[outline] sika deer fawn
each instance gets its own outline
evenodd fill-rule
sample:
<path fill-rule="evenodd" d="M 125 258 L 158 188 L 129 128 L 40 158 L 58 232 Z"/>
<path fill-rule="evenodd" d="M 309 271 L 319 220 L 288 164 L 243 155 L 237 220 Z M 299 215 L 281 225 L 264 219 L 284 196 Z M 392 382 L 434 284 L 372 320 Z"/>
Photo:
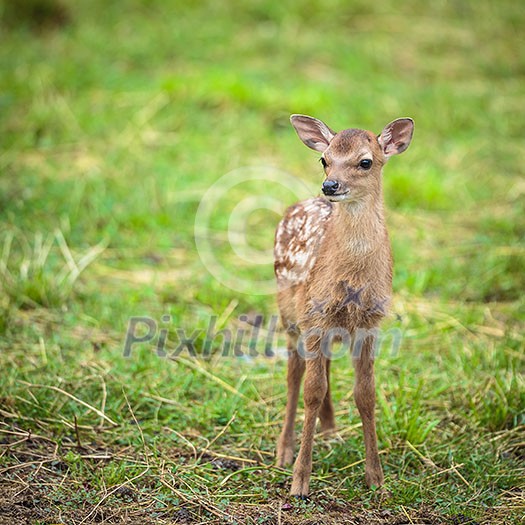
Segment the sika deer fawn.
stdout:
<path fill-rule="evenodd" d="M 308 116 L 292 115 L 291 122 L 300 138 L 308 147 L 322 153 L 321 160 L 326 176 L 322 186 L 323 197 L 306 200 L 290 207 L 277 227 L 274 248 L 279 307 L 283 324 L 287 329 L 289 359 L 287 376 L 288 392 L 284 425 L 277 446 L 277 465 L 282 466 L 292 463 L 294 455 L 294 423 L 301 382 L 304 373 L 304 403 L 305 413 L 300 451 L 294 464 L 291 494 L 303 497 L 308 495 L 312 464 L 312 451 L 316 422 L 319 416 L 322 432 L 329 432 L 335 428 L 334 413 L 330 392 L 329 373 L 329 352 L 326 347 L 327 334 L 351 343 L 355 373 L 354 397 L 362 422 L 365 446 L 365 480 L 368 486 L 380 486 L 383 482 L 383 473 L 378 453 L 374 410 L 375 406 L 374 359 L 374 330 L 387 313 L 392 291 L 392 257 L 384 215 L 382 184 L 382 168 L 390 156 L 403 152 L 410 144 L 414 126 L 410 118 L 397 119 L 386 126 L 378 137 L 370 131 L 350 129 L 335 133 L 321 121 Z M 355 334 L 364 334 L 360 340 Z"/>

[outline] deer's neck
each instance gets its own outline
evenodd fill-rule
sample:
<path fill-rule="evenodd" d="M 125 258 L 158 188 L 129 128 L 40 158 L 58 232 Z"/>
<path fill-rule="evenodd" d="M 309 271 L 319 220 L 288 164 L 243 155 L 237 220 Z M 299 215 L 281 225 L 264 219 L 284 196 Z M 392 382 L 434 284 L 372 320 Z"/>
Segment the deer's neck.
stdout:
<path fill-rule="evenodd" d="M 388 243 L 384 214 L 384 207 L 381 195 L 370 195 L 361 201 L 357 202 L 342 202 L 335 205 L 333 225 L 334 241 L 338 250 L 344 255 L 351 257 L 361 257 L 372 254 Z"/>

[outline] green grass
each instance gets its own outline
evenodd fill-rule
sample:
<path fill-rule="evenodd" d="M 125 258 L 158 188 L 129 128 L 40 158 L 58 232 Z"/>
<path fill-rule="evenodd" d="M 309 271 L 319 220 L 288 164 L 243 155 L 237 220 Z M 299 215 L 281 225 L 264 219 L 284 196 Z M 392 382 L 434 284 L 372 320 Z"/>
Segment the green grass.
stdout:
<path fill-rule="evenodd" d="M 91 523 L 114 519 L 129 523 L 344 523 L 359 518 L 364 523 L 520 523 L 525 514 L 524 455 L 525 427 L 524 330 L 525 324 L 525 205 L 522 161 L 525 54 L 520 38 L 525 20 L 525 7 L 519 2 L 463 1 L 456 2 L 330 1 L 174 2 L 128 0 L 120 2 L 55 2 L 24 0 L 24 10 L 4 0 L 0 36 L 0 363 L 0 522 Z M 200 355 L 210 317 L 217 316 L 214 331 L 249 329 L 239 316 L 264 315 L 263 329 L 276 312 L 269 251 L 280 212 L 297 199 L 317 193 L 322 176 L 317 157 L 301 145 L 287 120 L 290 113 L 313 114 L 337 129 L 354 126 L 378 131 L 396 117 L 411 116 L 417 124 L 411 149 L 385 167 L 385 196 L 395 259 L 395 314 L 383 327 L 403 333 L 400 351 L 382 350 L 377 362 L 378 430 L 388 492 L 367 491 L 363 481 L 363 442 L 353 399 L 350 359 L 336 359 L 332 375 L 339 433 L 333 440 L 316 440 L 311 501 L 283 511 L 291 473 L 271 466 L 285 401 L 285 362 L 282 358 L 222 356 L 218 342 L 210 356 L 195 359 L 178 347 L 179 336 L 195 337 L 195 350 Z M 122 355 L 131 316 L 149 316 L 167 333 L 169 359 L 156 355 L 157 335 L 151 342 L 134 345 L 129 358 Z M 210 208 L 203 254 L 195 218 L 204 195 Z M 205 193 L 219 180 L 215 193 Z"/>

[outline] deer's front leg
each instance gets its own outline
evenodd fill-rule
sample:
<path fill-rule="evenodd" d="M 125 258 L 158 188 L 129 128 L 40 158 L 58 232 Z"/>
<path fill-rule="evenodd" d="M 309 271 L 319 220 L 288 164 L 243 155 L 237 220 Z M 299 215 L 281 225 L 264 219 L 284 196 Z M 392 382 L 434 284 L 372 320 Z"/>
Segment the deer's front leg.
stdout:
<path fill-rule="evenodd" d="M 384 478 L 382 469 L 378 453 L 375 417 L 375 386 L 374 373 L 373 336 L 368 336 L 363 343 L 360 355 L 354 356 L 355 378 L 354 395 L 356 404 L 361 417 L 365 444 L 365 481 L 368 487 L 374 486 L 378 487 L 382 485 Z"/>
<path fill-rule="evenodd" d="M 303 357 L 298 354 L 297 349 L 297 337 L 293 336 L 288 336 L 288 356 L 287 379 L 287 399 L 286 410 L 283 428 L 277 444 L 277 465 L 280 467 L 293 463 L 295 434 L 294 429 L 297 406 L 302 378 L 305 368 L 305 362 Z"/>
<path fill-rule="evenodd" d="M 290 493 L 292 495 L 304 497 L 308 495 L 310 478 L 312 469 L 312 452 L 316 423 L 320 408 L 325 398 L 327 392 L 326 359 L 320 355 L 320 352 L 316 352 L 316 357 L 306 361 L 306 371 L 304 387 L 304 398 L 305 416 L 300 450 L 294 466 L 292 485 Z M 309 350 L 310 355 L 312 355 L 311 348 Z"/>

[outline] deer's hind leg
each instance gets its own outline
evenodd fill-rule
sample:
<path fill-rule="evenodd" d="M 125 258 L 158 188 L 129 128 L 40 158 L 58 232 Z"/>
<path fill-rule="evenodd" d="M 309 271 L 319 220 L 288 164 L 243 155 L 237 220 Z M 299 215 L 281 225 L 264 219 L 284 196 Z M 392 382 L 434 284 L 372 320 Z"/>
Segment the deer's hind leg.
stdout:
<path fill-rule="evenodd" d="M 328 358 L 326 361 L 326 373 L 327 391 L 324 399 L 320 409 L 319 416 L 321 427 L 321 432 L 326 435 L 330 435 L 335 429 L 335 421 L 333 404 L 331 396 L 330 385 L 330 361 Z"/>

